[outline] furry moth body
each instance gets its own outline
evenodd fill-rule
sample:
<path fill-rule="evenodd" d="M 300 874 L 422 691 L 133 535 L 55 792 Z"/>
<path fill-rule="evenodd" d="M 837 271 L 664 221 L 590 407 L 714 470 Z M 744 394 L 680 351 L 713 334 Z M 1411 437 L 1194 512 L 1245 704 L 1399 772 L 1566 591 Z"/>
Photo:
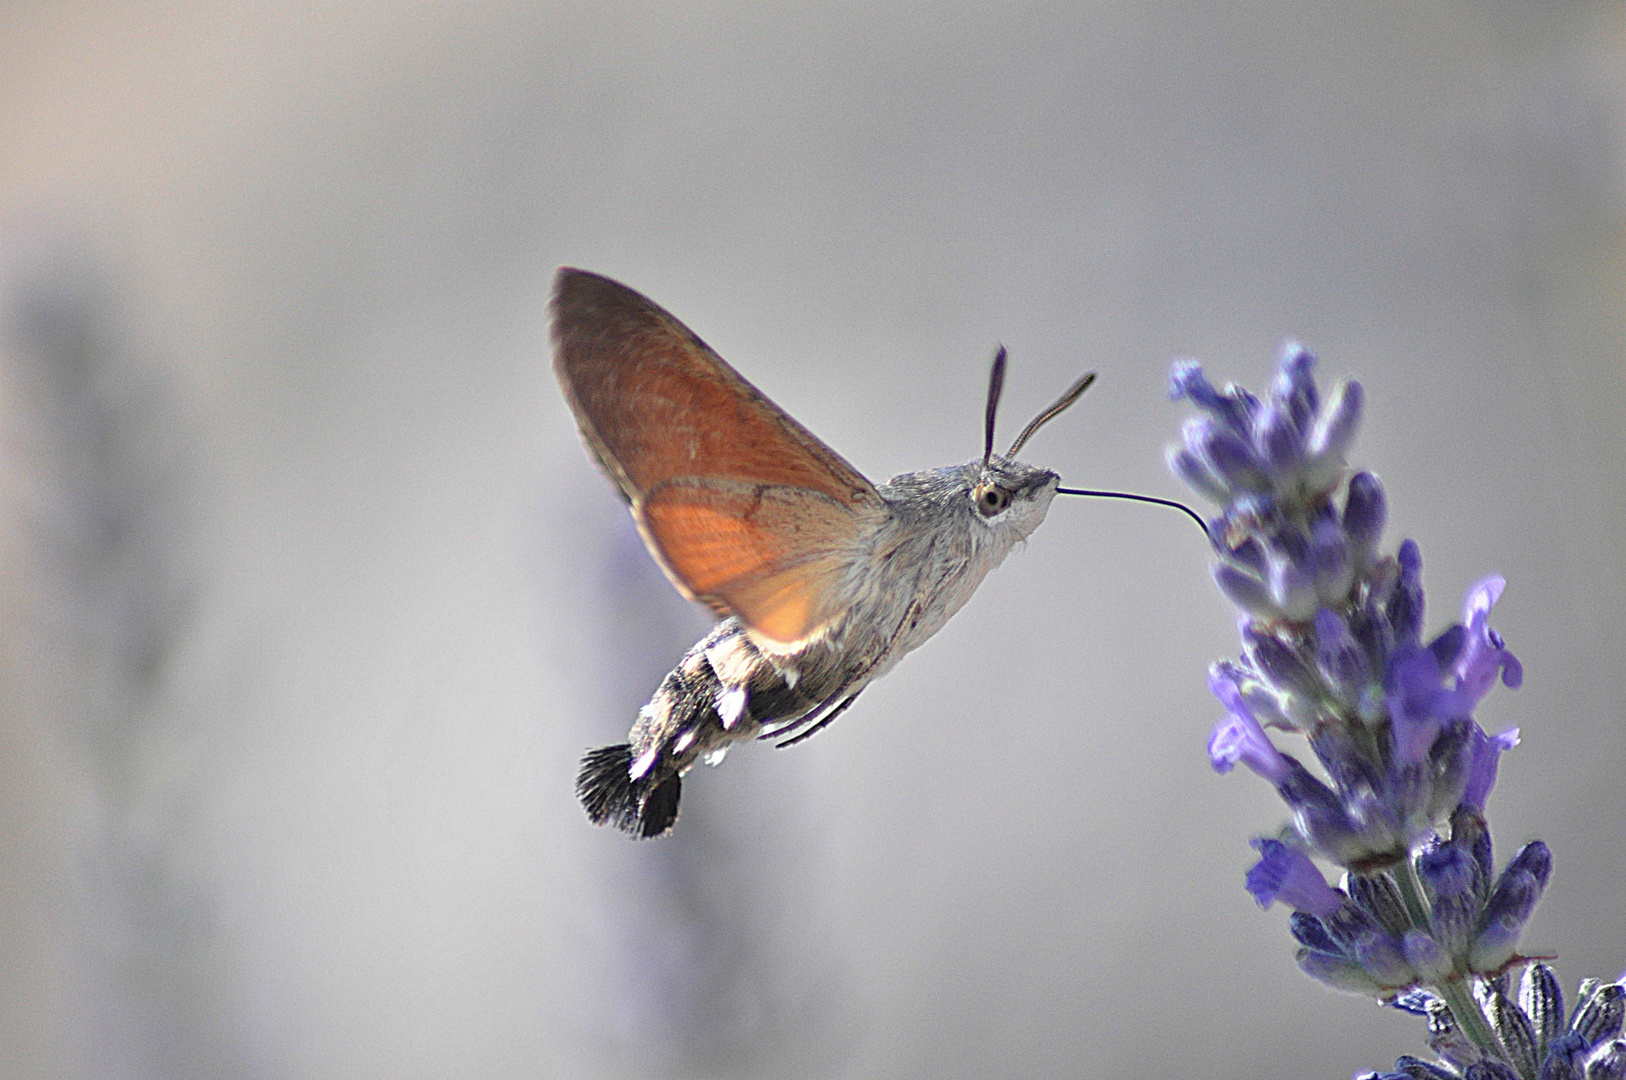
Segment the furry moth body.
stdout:
<path fill-rule="evenodd" d="M 576 791 L 590 818 L 642 838 L 665 834 L 676 820 L 682 777 L 697 761 L 716 763 L 734 742 L 757 737 L 795 743 L 829 724 L 869 684 L 942 627 L 1009 551 L 1042 523 L 1059 482 L 1057 474 L 1013 459 L 1032 431 L 1078 398 L 1093 376 L 1086 376 L 1031 424 L 1004 457 L 992 454 L 993 420 L 1004 372 L 1004 351 L 996 358 L 987 405 L 985 455 L 962 465 L 900 475 L 877 488 L 743 379 L 686 327 L 647 298 L 603 276 L 566 268 L 557 274 L 553 303 L 554 367 L 590 453 L 618 485 L 651 552 L 680 591 L 724 616 L 663 681 L 632 726 L 628 742 L 588 752 L 581 765 Z"/>

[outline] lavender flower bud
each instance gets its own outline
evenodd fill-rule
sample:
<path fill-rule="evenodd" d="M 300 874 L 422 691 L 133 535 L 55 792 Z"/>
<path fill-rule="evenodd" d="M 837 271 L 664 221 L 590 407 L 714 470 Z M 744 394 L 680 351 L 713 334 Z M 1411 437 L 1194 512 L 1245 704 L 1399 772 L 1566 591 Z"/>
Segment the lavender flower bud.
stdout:
<path fill-rule="evenodd" d="M 1287 471 L 1295 466 L 1303 456 L 1304 436 L 1289 407 L 1273 401 L 1266 406 L 1258 418 L 1254 431 L 1254 450 L 1273 472 Z"/>
<path fill-rule="evenodd" d="M 1373 932 L 1363 936 L 1353 943 L 1352 953 L 1355 958 L 1380 985 L 1392 988 L 1406 985 L 1416 980 L 1416 975 L 1403 950 L 1402 942 L 1384 932 Z"/>
<path fill-rule="evenodd" d="M 1176 360 L 1171 367 L 1171 382 L 1168 394 L 1170 400 L 1188 399 L 1195 405 L 1209 412 L 1240 436 L 1250 431 L 1253 408 L 1257 406 L 1249 394 L 1237 394 L 1234 390 L 1222 395 L 1206 378 L 1199 363 L 1193 360 Z"/>
<path fill-rule="evenodd" d="M 1167 452 L 1166 459 L 1169 468 L 1177 477 L 1199 494 L 1215 503 L 1223 505 L 1229 499 L 1229 490 L 1202 462 L 1199 458 L 1188 450 L 1177 446 L 1170 446 Z"/>
<path fill-rule="evenodd" d="M 1481 813 L 1460 805 L 1451 816 L 1452 842 L 1471 852 L 1476 868 L 1474 888 L 1476 894 L 1485 895 L 1494 867 L 1492 839 Z"/>
<path fill-rule="evenodd" d="M 1372 855 L 1374 848 L 1364 830 L 1354 822 L 1339 796 L 1290 756 L 1282 754 L 1288 768 L 1285 778 L 1277 784 L 1277 791 L 1293 812 L 1296 829 L 1314 848 L 1340 865 L 1347 865 Z"/>
<path fill-rule="evenodd" d="M 1464 1072 L 1464 1080 L 1521 1080 L 1520 1075 L 1505 1063 L 1488 1058 L 1484 1058 L 1467 1068 Z"/>
<path fill-rule="evenodd" d="M 1619 983 L 1602 985 L 1579 1005 L 1571 1025 L 1571 1031 L 1584 1039 L 1589 1050 L 1620 1035 L 1623 1021 L 1626 1016 L 1626 988 Z"/>
<path fill-rule="evenodd" d="M 1269 622 L 1283 618 L 1283 612 L 1261 580 L 1227 564 L 1222 563 L 1214 566 L 1211 571 L 1216 584 L 1231 602 L 1253 617 Z"/>
<path fill-rule="evenodd" d="M 1428 891 L 1431 903 L 1431 921 L 1436 939 L 1454 957 L 1464 957 L 1477 927 L 1480 899 L 1475 890 L 1479 870 L 1470 853 L 1453 841 L 1426 849 L 1417 859 L 1418 872 Z"/>
<path fill-rule="evenodd" d="M 1264 492 L 1271 490 L 1270 480 L 1260 462 L 1246 442 L 1236 433 L 1208 418 L 1194 416 L 1183 427 L 1183 437 L 1187 449 L 1228 489 Z"/>
<path fill-rule="evenodd" d="M 1355 569 L 1351 559 L 1348 541 L 1338 523 L 1330 517 L 1317 522 L 1312 530 L 1309 560 L 1318 597 L 1323 604 L 1341 604 L 1346 600 L 1355 578 Z"/>
<path fill-rule="evenodd" d="M 1430 982 L 1438 982 L 1448 977 L 1453 971 L 1452 957 L 1426 932 L 1414 929 L 1407 932 L 1401 940 L 1401 948 L 1406 961 L 1419 978 Z"/>
<path fill-rule="evenodd" d="M 1400 936 L 1411 928 L 1411 922 L 1398 889 L 1386 874 L 1361 874 L 1351 873 L 1346 876 L 1344 885 L 1351 898 L 1375 919 L 1377 923 L 1394 936 Z"/>
<path fill-rule="evenodd" d="M 1371 672 L 1364 652 L 1353 638 L 1344 619 L 1329 608 L 1320 608 L 1314 619 L 1318 667 L 1327 684 L 1347 703 L 1354 703 L 1371 677 Z"/>
<path fill-rule="evenodd" d="M 1293 649 L 1271 633 L 1250 624 L 1243 628 L 1242 636 L 1250 661 L 1266 680 L 1279 689 L 1305 695 L 1314 695 L 1318 689 L 1317 681 Z"/>
<path fill-rule="evenodd" d="M 1307 428 L 1315 416 L 1320 404 L 1319 397 L 1313 378 L 1313 370 L 1317 362 L 1315 356 L 1300 342 L 1290 339 L 1283 342 L 1276 379 L 1271 389 L 1271 401 L 1288 409 L 1298 427 Z"/>
<path fill-rule="evenodd" d="M 1487 735 L 1475 724 L 1471 732 L 1466 782 L 1460 805 L 1463 809 L 1482 816 L 1487 797 L 1496 781 L 1501 753 L 1518 745 L 1520 736 L 1518 728 L 1509 729 L 1493 737 Z"/>
<path fill-rule="evenodd" d="M 1353 440 L 1360 422 L 1364 403 L 1364 389 L 1358 381 L 1344 380 L 1334 389 L 1309 436 L 1307 450 L 1310 458 L 1341 466 L 1346 452 Z"/>
<path fill-rule="evenodd" d="M 1490 994 L 1486 1004 L 1487 1017 L 1500 1040 L 1510 1062 L 1521 1077 L 1535 1076 L 1538 1061 L 1537 1037 L 1529 1019 L 1504 993 L 1498 991 Z"/>
<path fill-rule="evenodd" d="M 1519 999 L 1520 1006 L 1530 1019 L 1536 1037 L 1539 1056 L 1545 1056 L 1547 1046 L 1565 1031 L 1565 1006 L 1561 986 L 1552 969 L 1544 963 L 1534 962 L 1526 969 L 1521 985 Z"/>
<path fill-rule="evenodd" d="M 1386 501 L 1382 485 L 1372 473 L 1362 471 L 1350 478 L 1343 517 L 1343 526 L 1348 542 L 1351 561 L 1359 569 L 1364 569 L 1369 563 L 1383 532 L 1386 519 Z"/>
<path fill-rule="evenodd" d="M 1572 1033 L 1566 1033 L 1553 1040 L 1548 1046 L 1539 1075 L 1540 1080 L 1582 1080 L 1586 1058 L 1590 1050 L 1582 1036 Z"/>
<path fill-rule="evenodd" d="M 1384 989 L 1359 963 L 1347 958 L 1320 952 L 1307 948 L 1301 948 L 1294 959 L 1304 973 L 1335 990 L 1372 996 L 1382 996 Z"/>
<path fill-rule="evenodd" d="M 1403 646 L 1417 641 L 1424 613 L 1424 598 L 1421 583 L 1421 556 L 1416 542 L 1408 539 L 1402 542 L 1396 555 L 1399 572 L 1399 578 L 1386 606 L 1385 616 L 1393 632 L 1396 644 Z"/>
<path fill-rule="evenodd" d="M 1268 554 L 1266 581 L 1269 597 L 1282 616 L 1293 622 L 1303 622 L 1312 618 L 1319 606 L 1313 573 L 1309 567 L 1281 551 L 1273 551 Z"/>
<path fill-rule="evenodd" d="M 1272 902 L 1279 901 L 1298 911 L 1320 916 L 1330 916 L 1343 908 L 1346 899 L 1342 893 L 1328 884 L 1308 856 L 1276 839 L 1254 839 L 1251 845 L 1262 855 L 1259 861 L 1246 875 L 1246 888 L 1262 908 L 1268 908 Z"/>
<path fill-rule="evenodd" d="M 1586 1080 L 1626 1080 L 1626 1043 L 1618 1040 L 1613 1042 L 1602 1052 L 1595 1057 L 1587 1067 Z"/>
<path fill-rule="evenodd" d="M 1504 870 L 1485 906 L 1480 922 L 1480 931 L 1470 953 L 1470 965 L 1474 971 L 1485 972 L 1499 970 L 1512 958 L 1519 935 L 1539 899 L 1551 867 L 1550 853 L 1539 840 L 1523 847 Z"/>
<path fill-rule="evenodd" d="M 1294 911 L 1290 917 L 1290 932 L 1299 944 L 1313 950 L 1336 956 L 1343 954 L 1343 947 L 1335 941 L 1325 925 L 1319 918 L 1304 911 Z"/>

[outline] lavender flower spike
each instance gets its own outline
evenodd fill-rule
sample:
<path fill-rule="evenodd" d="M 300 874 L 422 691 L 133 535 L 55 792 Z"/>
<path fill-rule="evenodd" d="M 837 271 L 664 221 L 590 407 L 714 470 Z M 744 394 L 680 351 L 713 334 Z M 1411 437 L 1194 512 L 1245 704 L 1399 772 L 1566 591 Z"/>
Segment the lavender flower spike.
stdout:
<path fill-rule="evenodd" d="M 1518 728 L 1487 736 L 1472 711 L 1498 681 L 1511 690 L 1522 685 L 1523 668 L 1488 622 L 1506 582 L 1487 576 L 1468 592 L 1461 622 L 1426 637 L 1421 552 L 1409 539 L 1387 554 L 1380 548 L 1389 506 L 1380 481 L 1370 472 L 1345 473 L 1365 403 L 1360 383 L 1346 380 L 1323 400 L 1315 385 L 1313 355 L 1290 342 L 1263 400 L 1232 384 L 1216 390 L 1195 361 L 1180 361 L 1171 372 L 1171 399 L 1187 401 L 1202 413 L 1184 426 L 1184 446 L 1170 449 L 1170 468 L 1221 509 L 1212 526 L 1216 584 L 1242 611 L 1243 656 L 1212 665 L 1208 685 L 1227 710 L 1207 744 L 1214 769 L 1227 774 L 1239 761 L 1274 786 L 1289 815 L 1282 839 L 1254 840 L 1260 859 L 1247 873 L 1247 890 L 1263 908 L 1279 901 L 1289 907 L 1300 969 L 1326 985 L 1395 1003 L 1424 1002 L 1439 1065 L 1402 1056 L 1390 1077 L 1473 1080 L 1626 1080 L 1626 1042 L 1617 1041 L 1626 1013 L 1626 985 L 1587 983 L 1570 1030 L 1562 1033 L 1562 996 L 1551 973 L 1539 964 L 1518 1005 L 1508 996 L 1507 968 L 1529 962 L 1517 945 L 1551 873 L 1551 854 L 1541 841 L 1530 843 L 1497 876 L 1485 805 L 1504 751 L 1519 743 Z M 1319 771 L 1279 749 L 1265 733 L 1265 724 L 1306 737 Z M 1312 858 L 1344 867 L 1343 889 L 1330 886 Z"/>

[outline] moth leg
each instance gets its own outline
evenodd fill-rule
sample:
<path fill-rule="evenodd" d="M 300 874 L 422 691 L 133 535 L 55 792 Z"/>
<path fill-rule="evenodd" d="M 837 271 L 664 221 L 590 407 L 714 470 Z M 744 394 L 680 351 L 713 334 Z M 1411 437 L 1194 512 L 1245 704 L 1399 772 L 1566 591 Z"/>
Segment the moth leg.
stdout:
<path fill-rule="evenodd" d="M 819 720 L 805 730 L 782 742 L 775 744 L 775 748 L 785 748 L 796 744 L 810 737 L 827 726 L 832 722 L 853 703 L 862 691 L 862 689 L 842 701 Z"/>

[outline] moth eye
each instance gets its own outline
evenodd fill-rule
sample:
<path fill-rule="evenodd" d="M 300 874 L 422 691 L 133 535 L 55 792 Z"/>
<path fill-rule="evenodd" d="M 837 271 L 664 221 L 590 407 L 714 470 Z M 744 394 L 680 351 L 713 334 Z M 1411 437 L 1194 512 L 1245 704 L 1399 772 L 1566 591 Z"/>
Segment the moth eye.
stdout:
<path fill-rule="evenodd" d="M 979 511 L 986 517 L 991 517 L 999 513 L 1009 505 L 1011 498 L 1010 493 L 1004 489 L 990 484 L 979 488 L 976 493 L 976 504 Z"/>

